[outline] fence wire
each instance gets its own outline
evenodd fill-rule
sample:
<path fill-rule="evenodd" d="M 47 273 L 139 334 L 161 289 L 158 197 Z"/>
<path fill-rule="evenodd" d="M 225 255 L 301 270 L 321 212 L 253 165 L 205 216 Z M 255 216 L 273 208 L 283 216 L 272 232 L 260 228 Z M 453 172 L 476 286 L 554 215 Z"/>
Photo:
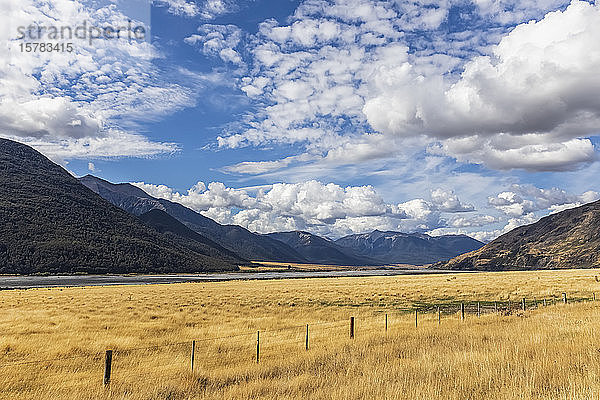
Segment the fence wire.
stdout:
<path fill-rule="evenodd" d="M 121 383 L 134 378 L 138 380 L 144 376 L 144 372 L 148 367 L 165 369 L 175 367 L 173 372 L 178 376 L 191 371 L 191 354 L 192 342 L 195 342 L 194 364 L 199 368 L 217 364 L 224 366 L 234 363 L 245 362 L 259 362 L 263 357 L 269 359 L 280 357 L 289 349 L 302 349 L 306 347 L 307 324 L 271 329 L 229 335 L 199 338 L 173 343 L 127 348 L 113 348 L 112 379 Z M 308 324 L 308 349 L 322 345 L 329 340 L 337 340 L 341 337 L 349 338 L 363 333 L 386 332 L 393 329 L 397 330 L 399 325 L 407 329 L 426 322 L 440 322 L 444 319 L 453 316 L 460 318 L 470 316 L 496 313 L 505 315 L 537 309 L 559 303 L 576 303 L 595 300 L 595 295 L 589 296 L 568 297 L 563 292 L 562 296 L 531 299 L 491 301 L 471 301 L 421 305 L 377 310 L 377 316 L 357 319 L 352 330 L 348 319 L 333 321 L 323 321 Z M 69 369 L 69 367 L 56 364 L 63 361 L 82 360 L 86 359 L 95 363 L 95 367 L 88 368 L 71 365 L 76 371 L 94 369 L 100 370 L 105 360 L 103 352 L 93 353 L 34 360 L 25 359 L 0 362 L 0 369 L 13 367 L 34 366 L 39 370 L 58 369 Z M 165 362 L 147 359 L 160 356 L 150 353 L 179 347 L 181 351 L 167 353 L 173 358 Z M 146 352 L 146 358 L 136 359 L 129 357 L 133 354 Z M 231 340 L 245 337 L 249 340 L 242 342 L 227 342 Z M 214 348 L 203 346 L 207 342 L 218 343 Z M 337 335 L 331 335 L 334 329 L 341 330 Z M 415 319 L 407 319 L 412 313 Z M 165 357 L 164 351 L 159 355 Z"/>

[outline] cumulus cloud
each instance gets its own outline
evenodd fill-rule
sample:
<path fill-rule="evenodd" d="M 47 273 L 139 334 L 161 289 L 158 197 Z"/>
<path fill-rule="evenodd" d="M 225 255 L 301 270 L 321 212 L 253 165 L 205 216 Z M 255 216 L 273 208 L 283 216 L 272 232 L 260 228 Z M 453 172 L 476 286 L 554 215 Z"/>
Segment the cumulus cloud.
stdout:
<path fill-rule="evenodd" d="M 506 170 L 518 168 L 530 171 L 559 171 L 575 169 L 583 164 L 592 162 L 598 159 L 595 147 L 589 139 L 572 139 L 562 142 L 552 142 L 552 138 L 547 135 L 533 134 L 517 137 L 512 135 L 498 134 L 491 138 L 484 138 L 477 136 L 472 136 L 464 138 L 446 139 L 439 147 L 433 146 L 429 148 L 430 153 L 449 155 L 462 162 L 468 162 L 482 164 L 497 170 Z"/>
<path fill-rule="evenodd" d="M 418 132 L 440 139 L 448 139 L 443 145 L 444 152 L 462 161 L 482 163 L 496 169 L 519 168 L 534 170 L 559 170 L 596 160 L 595 149 L 591 142 L 583 137 L 595 134 L 600 120 L 600 105 L 595 94 L 600 86 L 600 80 L 594 72 L 600 67 L 600 46 L 596 39 L 600 33 L 600 7 L 588 3 L 574 0 L 566 10 L 549 13 L 539 22 L 534 21 L 518 26 L 500 41 L 490 56 L 479 56 L 466 63 L 459 80 L 449 86 L 428 77 L 414 73 L 410 65 L 399 66 L 382 74 L 383 84 L 375 84 L 381 93 L 366 101 L 364 111 L 371 125 L 379 131 L 394 135 L 413 135 Z"/>
<path fill-rule="evenodd" d="M 502 192 L 497 195 L 488 198 L 489 205 L 512 217 L 519 217 L 537 212 L 541 210 L 560 211 L 594 201 L 600 199 L 600 194 L 594 191 L 588 191 L 580 195 L 575 195 L 558 188 L 543 189 L 530 185 L 523 185 L 515 184 L 510 187 L 510 190 Z"/>
<path fill-rule="evenodd" d="M 478 11 L 483 17 L 492 19 L 501 24 L 511 24 L 534 19 L 544 15 L 548 12 L 564 6 L 566 2 L 562 0 L 475 0 L 473 2 L 477 7 Z"/>
<path fill-rule="evenodd" d="M 452 191 L 447 191 L 439 188 L 432 191 L 431 195 L 432 201 L 437 207 L 438 211 L 449 212 L 467 212 L 474 211 L 475 207 L 470 204 L 465 204 L 461 203 L 457 195 Z"/>
<path fill-rule="evenodd" d="M 239 44 L 242 37 L 242 33 L 241 29 L 234 25 L 218 25 L 204 24 L 197 29 L 198 33 L 187 37 L 183 40 L 188 44 L 198 46 L 204 55 L 216 56 L 220 57 L 224 62 L 228 62 L 234 64 L 243 64 L 242 56 L 235 49 Z"/>
<path fill-rule="evenodd" d="M 512 184 L 509 189 L 501 192 L 494 196 L 489 196 L 487 214 L 470 215 L 466 216 L 456 215 L 448 219 L 445 225 L 427 232 L 434 235 L 451 234 L 466 234 L 483 242 L 487 242 L 520 226 L 537 222 L 542 217 L 586 204 L 600 199 L 600 192 L 590 191 L 577 195 L 555 187 L 549 189 L 539 188 L 533 185 Z M 485 226 L 486 230 L 479 230 Z"/>
<path fill-rule="evenodd" d="M 449 222 L 449 226 L 456 228 L 464 228 L 479 227 L 497 223 L 500 222 L 499 218 L 489 215 L 478 215 L 471 217 L 460 217 L 454 218 Z"/>
<path fill-rule="evenodd" d="M 221 183 L 215 182 L 206 185 L 200 182 L 183 194 L 163 185 L 155 185 L 139 182 L 134 184 L 154 196 L 178 202 L 222 223 L 237 224 L 258 232 L 265 233 L 284 230 L 308 230 L 315 233 L 334 237 L 379 229 L 409 231 L 409 232 L 430 230 L 446 224 L 443 215 L 471 210 L 473 206 L 464 206 L 452 191 L 437 190 L 433 191 L 431 200 L 417 199 L 397 204 L 386 203 L 372 186 L 354 186 L 342 187 L 332 183 L 326 184 L 316 181 L 307 181 L 302 183 L 290 184 L 279 183 L 255 190 L 230 188 Z"/>
<path fill-rule="evenodd" d="M 276 231 L 303 230 L 329 237 L 339 237 L 350 234 L 369 232 L 375 229 L 406 232 L 422 232 L 434 235 L 451 234 L 465 234 L 482 241 L 488 241 L 521 225 L 533 223 L 543 216 L 600 199 L 600 193 L 590 191 L 580 194 L 573 194 L 558 188 L 545 189 L 530 185 L 511 185 L 509 189 L 487 198 L 487 205 L 476 210 L 474 205 L 463 203 L 454 191 L 446 188 L 435 188 L 427 198 L 416 198 L 400 203 L 385 202 L 373 186 L 342 186 L 332 183 L 326 184 L 311 180 L 293 184 L 281 183 L 256 187 L 235 189 L 216 181 L 207 185 L 201 181 L 185 193 L 180 193 L 164 185 L 156 185 L 139 182 L 134 184 L 153 196 L 181 203 L 221 223 L 240 225 L 256 232 L 267 233 Z"/>
<path fill-rule="evenodd" d="M 179 15 L 191 17 L 197 16 L 200 12 L 200 8 L 192 1 L 180 0 L 158 0 L 154 1 L 154 5 L 164 5 L 168 7 L 168 12 L 169 12 L 175 15 Z"/>
<path fill-rule="evenodd" d="M 433 236 L 437 236 L 451 234 L 464 234 L 485 243 L 495 239 L 501 235 L 506 233 L 520 226 L 537 222 L 540 219 L 535 214 L 530 213 L 519 217 L 514 217 L 507 220 L 503 220 L 499 218 L 491 216 L 477 216 L 473 218 L 473 223 L 467 222 L 465 219 L 459 218 L 450 223 L 448 227 L 444 227 L 431 230 L 427 233 Z M 493 228 L 485 230 L 476 230 L 470 229 L 483 226 L 502 223 L 500 228 Z M 466 222 L 464 226 L 462 224 Z"/>
<path fill-rule="evenodd" d="M 522 169 L 532 171 L 558 171 L 574 169 L 597 160 L 596 149 L 588 137 L 596 134 L 600 116 L 600 105 L 595 94 L 600 86 L 600 79 L 595 72 L 600 66 L 600 45 L 596 39 L 600 33 L 600 6 L 575 0 L 567 7 L 564 1 L 520 2 L 509 0 L 476 1 L 476 8 L 481 18 L 490 18 L 508 26 L 531 20 L 510 30 L 447 32 L 440 28 L 449 15 L 453 2 L 353 1 L 351 8 L 346 0 L 324 1 L 315 0 L 302 3 L 286 25 L 267 19 L 249 42 L 249 73 L 239 77 L 239 88 L 259 104 L 258 111 L 245 116 L 241 131 L 221 135 L 217 140 L 220 147 L 262 146 L 272 143 L 288 144 L 305 143 L 309 148 L 334 155 L 338 144 L 348 137 L 356 139 L 363 135 L 381 134 L 389 142 L 399 138 L 427 137 L 429 141 L 428 151 L 453 158 L 460 162 L 482 164 L 495 170 Z M 421 40 L 415 31 L 433 31 L 445 40 Z M 371 142 L 373 157 L 390 157 L 391 151 L 383 152 Z M 278 163 L 283 169 L 290 163 Z"/>

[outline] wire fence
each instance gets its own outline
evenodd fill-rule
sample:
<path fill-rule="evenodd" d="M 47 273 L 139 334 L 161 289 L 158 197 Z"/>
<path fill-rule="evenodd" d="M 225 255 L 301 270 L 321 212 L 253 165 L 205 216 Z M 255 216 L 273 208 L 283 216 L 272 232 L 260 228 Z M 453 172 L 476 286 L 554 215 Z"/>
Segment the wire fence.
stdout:
<path fill-rule="evenodd" d="M 343 320 L 319 322 L 220 336 L 197 338 L 167 344 L 126 348 L 115 348 L 100 352 L 40 359 L 0 360 L 0 377 L 7 368 L 19 368 L 19 372 L 24 374 L 21 381 L 32 380 L 42 373 L 46 378 L 55 374 L 61 376 L 61 381 L 70 380 L 74 382 L 92 370 L 107 387 L 113 382 L 139 381 L 149 370 L 160 369 L 172 372 L 171 379 L 175 379 L 216 364 L 223 366 L 262 362 L 266 360 L 284 357 L 291 351 L 309 351 L 316 347 L 327 345 L 330 341 L 342 338 L 350 340 L 360 335 L 366 336 L 411 327 L 417 328 L 423 323 L 441 323 L 449 318 L 462 321 L 487 314 L 508 315 L 517 314 L 560 303 L 565 304 L 596 300 L 596 293 L 571 295 L 564 293 L 558 296 L 533 299 L 507 300 L 447 302 L 438 304 L 416 304 L 412 307 L 377 310 L 377 315 L 358 319 L 352 317 Z"/>

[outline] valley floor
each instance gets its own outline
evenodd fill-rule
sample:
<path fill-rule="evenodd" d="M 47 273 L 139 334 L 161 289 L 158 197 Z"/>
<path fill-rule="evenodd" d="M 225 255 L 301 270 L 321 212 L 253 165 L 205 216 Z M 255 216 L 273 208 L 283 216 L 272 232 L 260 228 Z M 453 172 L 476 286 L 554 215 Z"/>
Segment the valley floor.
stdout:
<path fill-rule="evenodd" d="M 435 270 L 416 267 L 392 267 L 380 268 L 366 267 L 360 268 L 315 266 L 311 265 L 300 267 L 298 263 L 290 269 L 272 266 L 245 268 L 238 272 L 232 272 L 188 274 L 160 274 L 146 275 L 142 274 L 114 275 L 0 275 L 0 290 L 44 288 L 126 285 L 169 284 L 174 283 L 205 282 L 245 280 L 263 280 L 313 278 L 346 277 L 390 276 L 401 275 L 447 273 L 448 271 Z"/>
<path fill-rule="evenodd" d="M 600 302 L 590 300 L 600 293 L 599 270 L 550 271 L 283 280 L 215 282 L 155 285 L 37 289 L 0 291 L 0 399 L 442 399 L 597 399 L 600 395 Z M 105 349 L 113 349 L 112 381 L 106 388 L 102 383 Z M 461 321 L 456 307 L 462 302 L 469 302 L 465 321 Z M 196 340 L 195 367 L 190 371 L 191 340 Z M 349 339 L 349 317 L 355 317 L 355 339 Z M 527 299 L 527 311 L 515 311 L 523 297 Z M 260 360 L 256 363 L 257 333 L 260 329 Z M 481 301 L 482 316 L 474 315 L 476 301 Z M 514 305 L 512 313 L 502 312 L 509 300 Z M 562 292 L 574 303 L 561 304 Z M 306 351 L 306 324 L 309 324 L 309 347 Z M 438 304 L 443 311 L 440 322 L 435 311 Z M 416 327 L 414 309 L 420 310 Z M 494 301 L 501 305 L 495 313 Z"/>

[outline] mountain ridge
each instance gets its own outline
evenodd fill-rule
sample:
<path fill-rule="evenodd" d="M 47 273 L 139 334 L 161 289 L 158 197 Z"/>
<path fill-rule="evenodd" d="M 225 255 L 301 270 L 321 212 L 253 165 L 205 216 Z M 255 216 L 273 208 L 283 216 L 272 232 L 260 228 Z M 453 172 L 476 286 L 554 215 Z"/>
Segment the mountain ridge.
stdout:
<path fill-rule="evenodd" d="M 543 269 L 588 268 L 600 267 L 600 200 L 574 208 L 566 210 L 541 218 L 538 222 L 518 227 L 490 242 L 480 249 L 461 255 L 443 263 L 436 264 L 434 268 L 439 268 L 455 270 L 524 270 Z"/>
<path fill-rule="evenodd" d="M 80 182 L 101 196 L 115 205 L 134 215 L 139 216 L 153 209 L 160 209 L 179 221 L 192 230 L 217 243 L 241 257 L 248 260 L 257 261 L 308 262 L 292 248 L 284 243 L 259 234 L 253 233 L 242 227 L 235 225 L 222 225 L 211 219 L 181 204 L 164 199 L 155 198 L 142 190 L 128 183 L 115 184 L 91 175 L 87 175 L 78 179 Z"/>
<path fill-rule="evenodd" d="M 237 264 L 229 260 L 207 256 L 191 250 L 172 238 L 164 236 L 135 217 L 108 202 L 86 187 L 64 169 L 27 145 L 5 139 L 0 140 L 0 273 L 30 274 L 35 273 L 135 273 L 196 272 L 214 270 L 238 270 Z"/>
<path fill-rule="evenodd" d="M 376 259 L 383 263 L 394 264 L 403 264 L 424 265 L 452 258 L 462 253 L 474 250 L 485 244 L 465 235 L 454 235 L 432 236 L 421 233 L 407 233 L 391 231 L 383 231 L 375 230 L 371 232 L 349 235 L 336 240 L 336 244 L 354 250 L 356 254 Z"/>
<path fill-rule="evenodd" d="M 276 232 L 268 234 L 253 233 L 242 227 L 235 225 L 222 225 L 180 204 L 151 196 L 139 188 L 127 183 L 115 184 L 91 175 L 79 178 L 80 182 L 87 186 L 114 204 L 135 215 L 141 215 L 153 209 L 158 209 L 164 211 L 193 231 L 199 233 L 245 259 L 256 261 L 273 261 L 356 266 L 364 265 L 408 264 L 423 265 L 449 259 L 459 254 L 481 247 L 484 244 L 464 235 L 449 235 L 434 237 L 419 233 L 386 232 L 377 230 L 367 233 L 351 235 L 335 240 L 328 239 L 302 231 Z M 391 237 L 405 239 L 394 244 L 385 245 L 384 240 Z M 303 242 L 302 234 L 309 238 L 309 242 Z M 363 245 L 356 244 L 357 239 L 360 243 L 362 238 Z M 363 242 L 374 242 L 367 246 Z"/>
<path fill-rule="evenodd" d="M 290 231 L 286 232 L 275 232 L 266 235 L 283 242 L 289 245 L 297 251 L 311 263 L 318 264 L 327 264 L 352 266 L 381 265 L 382 263 L 375 260 L 357 255 L 350 249 L 341 247 L 331 240 L 303 231 Z"/>

